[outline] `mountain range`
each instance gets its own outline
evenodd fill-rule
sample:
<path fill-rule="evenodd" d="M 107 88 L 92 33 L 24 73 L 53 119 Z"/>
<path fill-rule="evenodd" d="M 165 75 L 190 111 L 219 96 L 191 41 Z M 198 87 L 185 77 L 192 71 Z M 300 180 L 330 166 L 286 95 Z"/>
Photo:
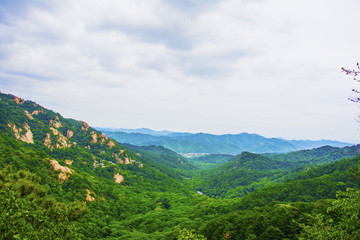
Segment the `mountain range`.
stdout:
<path fill-rule="evenodd" d="M 157 145 L 163 146 L 172 150 L 178 153 L 201 153 L 224 154 L 230 154 L 235 155 L 245 151 L 256 153 L 282 153 L 306 149 L 310 149 L 328 145 L 335 147 L 341 147 L 350 146 L 354 144 L 337 141 L 325 140 L 320 140 L 316 141 L 312 140 L 287 140 L 280 138 L 267 138 L 257 134 L 242 133 L 240 134 L 233 134 L 217 135 L 205 133 L 182 133 L 166 131 L 155 131 L 147 128 L 135 129 L 120 129 L 96 128 L 120 143 L 127 143 L 140 146 Z"/>
<path fill-rule="evenodd" d="M 178 135 L 179 139 L 191 137 L 188 141 L 193 145 L 204 142 L 203 147 L 221 147 L 221 140 L 244 148 L 257 145 L 260 139 L 268 147 L 266 153 L 261 154 L 245 151 L 235 156 L 224 154 L 201 155 L 197 158 L 187 159 L 171 149 L 159 145 L 139 146 L 116 141 L 111 136 L 90 126 L 86 122 L 67 118 L 32 101 L 22 99 L 13 95 L 0 92 L 0 239 L 167 239 L 171 240 L 188 239 L 349 239 L 360 239 L 360 224 L 358 220 L 360 204 L 359 175 L 359 146 L 333 147 L 329 146 L 286 153 L 270 153 L 284 143 L 282 139 L 269 139 L 253 134 L 246 134 L 218 136 L 209 134 L 165 133 L 161 136 L 146 135 L 141 133 L 122 133 L 151 137 L 169 137 Z M 237 138 L 247 140 L 235 142 Z"/>

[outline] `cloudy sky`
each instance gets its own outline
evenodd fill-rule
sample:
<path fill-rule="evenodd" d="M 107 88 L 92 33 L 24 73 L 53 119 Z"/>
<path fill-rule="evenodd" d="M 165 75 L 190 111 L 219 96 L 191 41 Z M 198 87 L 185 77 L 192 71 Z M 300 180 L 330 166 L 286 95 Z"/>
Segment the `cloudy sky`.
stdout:
<path fill-rule="evenodd" d="M 346 99 L 352 95 L 351 89 L 360 86 L 348 76 L 341 72 L 341 67 L 353 68 L 360 59 L 360 1 L 356 0 L 124 0 L 54 0 L 40 1 L 0 0 L 0 91 L 13 94 L 25 99 L 32 100 L 67 117 L 85 121 L 96 127 L 131 128 L 145 127 L 160 130 L 205 132 L 217 134 L 249 132 L 269 137 L 283 137 L 289 139 L 330 139 L 358 143 L 360 139 L 359 125 L 355 120 L 360 108 Z"/>

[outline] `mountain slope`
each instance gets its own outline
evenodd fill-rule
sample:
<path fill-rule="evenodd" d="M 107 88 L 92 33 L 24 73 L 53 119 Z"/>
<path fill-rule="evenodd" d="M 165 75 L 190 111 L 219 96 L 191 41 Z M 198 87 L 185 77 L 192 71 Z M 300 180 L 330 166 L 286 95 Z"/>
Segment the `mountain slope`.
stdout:
<path fill-rule="evenodd" d="M 142 157 L 140 153 L 130 150 L 125 147 L 120 145 L 104 134 L 96 130 L 83 121 L 78 121 L 71 119 L 65 119 L 59 114 L 44 108 L 33 102 L 29 101 L 25 101 L 13 95 L 1 94 L 0 109 L 0 113 L 5 113 L 0 115 L 0 130 L 9 136 L 26 143 L 28 147 L 36 150 L 40 150 L 52 158 L 55 158 L 57 163 L 49 161 L 54 167 L 61 168 L 57 164 L 61 166 L 67 166 L 69 173 L 73 169 L 77 168 L 88 171 L 92 171 L 115 181 L 114 175 L 121 176 L 122 184 L 131 184 L 137 181 L 135 175 L 141 173 L 148 181 L 152 182 L 157 174 L 160 173 L 158 169 L 150 167 L 145 163 L 141 162 Z M 181 164 L 177 166 L 192 166 L 185 159 L 181 158 Z M 161 174 L 167 174 L 166 171 Z"/>
<path fill-rule="evenodd" d="M 242 208 L 247 207 L 261 206 L 265 205 L 271 200 L 276 199 L 277 201 L 288 202 L 304 201 L 309 202 L 321 199 L 331 199 L 335 198 L 337 191 L 344 191 L 348 188 L 358 188 L 359 182 L 353 177 L 354 169 L 358 169 L 360 161 L 360 157 L 359 156 L 349 159 L 344 159 L 308 170 L 309 171 L 303 171 L 298 175 L 288 179 L 281 183 L 263 188 L 257 190 L 241 199 L 242 204 Z"/>
<path fill-rule="evenodd" d="M 165 148 L 161 146 L 138 146 L 126 144 L 123 144 L 123 146 L 132 151 L 137 152 L 139 159 L 145 164 L 149 166 L 154 167 L 162 172 L 166 173 L 167 175 L 177 179 L 182 180 L 182 176 L 188 177 L 192 170 L 196 170 L 198 168 L 186 159 L 180 155 L 173 151 Z"/>
<path fill-rule="evenodd" d="M 338 160 L 352 157 L 357 155 L 359 146 L 346 147 L 342 148 L 337 148 L 327 146 L 316 149 L 299 151 L 286 154 L 265 154 L 263 155 L 245 152 L 233 158 L 228 162 L 216 168 L 201 172 L 194 176 L 193 182 L 198 190 L 213 197 L 236 197 L 243 196 L 257 189 L 276 184 L 291 178 L 311 169 L 316 165 L 321 165 L 338 161 Z"/>
<path fill-rule="evenodd" d="M 202 155 L 188 158 L 188 161 L 195 165 L 197 167 L 202 170 L 206 170 L 217 167 L 227 162 L 234 157 L 233 155 L 225 154 L 204 154 L 206 155 Z"/>
<path fill-rule="evenodd" d="M 88 238 L 99 239 L 98 230 L 103 228 L 98 219 L 105 223 L 109 213 L 109 206 L 115 209 L 111 213 L 113 221 L 123 219 L 127 216 L 146 212 L 155 208 L 159 202 L 165 201 L 162 196 L 168 192 L 185 196 L 193 193 L 181 182 L 182 176 L 174 169 L 168 168 L 160 163 L 154 163 L 149 159 L 145 159 L 139 152 L 134 152 L 119 144 L 102 133 L 92 128 L 84 122 L 64 118 L 59 114 L 44 108 L 33 102 L 23 100 L 10 94 L 0 94 L 0 167 L 3 168 L 9 165 L 16 171 L 26 169 L 40 178 L 40 180 L 49 196 L 54 198 L 58 201 L 70 204 L 75 201 L 83 202 L 91 211 L 84 218 L 88 220 L 81 225 L 85 228 L 81 232 Z"/>

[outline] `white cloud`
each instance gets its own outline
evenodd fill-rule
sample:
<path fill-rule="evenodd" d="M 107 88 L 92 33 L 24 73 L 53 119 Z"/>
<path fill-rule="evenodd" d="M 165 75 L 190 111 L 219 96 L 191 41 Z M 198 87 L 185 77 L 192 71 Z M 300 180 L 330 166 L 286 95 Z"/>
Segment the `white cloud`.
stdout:
<path fill-rule="evenodd" d="M 159 0 L 119 1 L 70 1 L 48 1 L 50 2 L 28 1 L 24 3 L 7 1 L 0 3 L 0 88 L 4 91 L 37 101 L 69 117 L 85 120 L 93 125 L 119 127 L 147 127 L 183 131 L 200 131 L 218 133 L 254 132 L 268 136 L 280 136 L 290 138 L 324 138 L 357 141 L 356 124 L 353 120 L 358 109 L 346 100 L 354 83 L 339 71 L 342 66 L 351 67 L 359 60 L 360 47 L 358 41 L 360 35 L 356 30 L 359 17 L 360 4 L 356 0 L 334 1 L 295 1 L 277 0 L 241 1 L 228 0 L 218 1 L 163 1 Z"/>

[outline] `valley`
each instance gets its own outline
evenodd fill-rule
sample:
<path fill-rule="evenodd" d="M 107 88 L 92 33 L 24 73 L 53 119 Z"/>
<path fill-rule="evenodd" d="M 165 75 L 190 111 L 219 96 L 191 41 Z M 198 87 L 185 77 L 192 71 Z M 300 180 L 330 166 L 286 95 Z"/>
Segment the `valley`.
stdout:
<path fill-rule="evenodd" d="M 1 214 L 0 235 L 2 239 L 220 239 L 358 239 L 360 235 L 359 213 L 360 205 L 359 146 L 335 141 L 296 141 L 262 137 L 256 134 L 221 135 L 180 133 L 166 131 L 158 132 L 147 129 L 143 133 L 94 128 L 85 122 L 67 118 L 34 102 L 9 94 L 0 93 L 0 210 Z"/>

